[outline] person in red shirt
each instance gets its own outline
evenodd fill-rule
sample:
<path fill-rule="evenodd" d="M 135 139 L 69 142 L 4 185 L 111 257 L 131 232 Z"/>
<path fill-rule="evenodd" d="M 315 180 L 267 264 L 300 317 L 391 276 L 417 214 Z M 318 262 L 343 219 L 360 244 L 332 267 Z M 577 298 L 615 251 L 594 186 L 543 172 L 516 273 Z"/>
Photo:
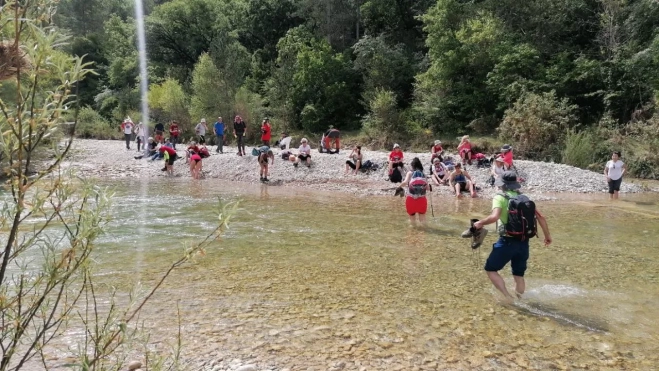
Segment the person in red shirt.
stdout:
<path fill-rule="evenodd" d="M 471 157 L 472 155 L 472 147 L 468 135 L 464 135 L 466 136 L 463 136 L 459 145 L 457 148 L 459 153 L 462 160 L 462 164 L 465 165 L 467 162 L 470 166 L 472 163 Z"/>
<path fill-rule="evenodd" d="M 170 140 L 172 144 L 174 149 L 175 149 L 176 144 L 179 143 L 179 138 L 180 130 L 177 121 L 172 121 L 169 126 Z"/>
<path fill-rule="evenodd" d="M 159 148 L 159 152 L 163 154 L 166 164 L 165 168 L 163 170 L 168 172 L 169 175 L 173 175 L 173 165 L 175 161 L 177 158 L 177 154 L 176 150 L 170 147 L 164 145 Z"/>
<path fill-rule="evenodd" d="M 191 141 L 186 150 L 186 164 L 189 163 L 190 159 L 193 154 L 199 154 L 200 150 L 200 149 L 196 142 L 195 141 Z"/>
<path fill-rule="evenodd" d="M 501 156 L 505 165 L 506 170 L 511 170 L 513 167 L 513 148 L 510 144 L 505 144 L 501 149 Z"/>
<path fill-rule="evenodd" d="M 403 159 L 404 161 L 404 156 L 399 144 L 394 144 L 393 149 L 389 156 L 388 170 L 390 176 L 393 172 L 394 167 L 400 167 L 402 171 L 404 166 Z"/>
<path fill-rule="evenodd" d="M 431 163 L 435 158 L 439 158 L 441 162 L 442 160 L 442 152 L 443 154 L 442 142 L 439 140 L 435 140 L 434 144 L 431 149 Z"/>
<path fill-rule="evenodd" d="M 270 146 L 271 134 L 271 126 L 269 118 L 265 118 L 262 123 L 261 130 L 262 134 L 261 136 L 262 144 L 269 147 Z"/>

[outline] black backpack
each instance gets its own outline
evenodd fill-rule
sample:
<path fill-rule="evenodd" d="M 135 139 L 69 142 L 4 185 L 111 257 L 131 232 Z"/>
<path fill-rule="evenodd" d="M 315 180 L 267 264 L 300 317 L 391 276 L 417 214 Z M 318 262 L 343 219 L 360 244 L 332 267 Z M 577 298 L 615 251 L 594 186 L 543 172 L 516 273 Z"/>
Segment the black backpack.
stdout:
<path fill-rule="evenodd" d="M 504 235 L 510 237 L 523 241 L 533 237 L 537 236 L 536 208 L 535 203 L 522 193 L 512 197 L 506 193 L 498 193 L 508 201 L 508 220 L 506 224 L 499 227 L 500 235 Z"/>
<path fill-rule="evenodd" d="M 397 167 L 395 168 L 394 168 L 391 174 L 390 176 L 389 174 L 389 180 L 393 183 L 401 183 L 402 181 L 402 174 L 398 167 Z"/>

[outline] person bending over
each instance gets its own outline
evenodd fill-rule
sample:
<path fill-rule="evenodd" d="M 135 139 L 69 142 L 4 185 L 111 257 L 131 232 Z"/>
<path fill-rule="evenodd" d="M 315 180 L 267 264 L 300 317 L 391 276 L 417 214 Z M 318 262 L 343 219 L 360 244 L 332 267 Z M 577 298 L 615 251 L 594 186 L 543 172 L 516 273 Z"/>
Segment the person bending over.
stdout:
<path fill-rule="evenodd" d="M 264 182 L 268 182 L 269 170 L 269 160 L 271 161 L 271 165 L 275 164 L 274 163 L 274 155 L 272 151 L 268 146 L 263 146 L 259 148 L 258 160 L 259 168 L 260 181 Z"/>

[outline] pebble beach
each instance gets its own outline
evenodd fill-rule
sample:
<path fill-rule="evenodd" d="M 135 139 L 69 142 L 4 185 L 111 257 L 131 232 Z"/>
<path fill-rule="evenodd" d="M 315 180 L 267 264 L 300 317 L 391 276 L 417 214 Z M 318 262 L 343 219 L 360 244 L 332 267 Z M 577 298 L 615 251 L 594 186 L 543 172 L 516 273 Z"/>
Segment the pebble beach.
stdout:
<path fill-rule="evenodd" d="M 314 147 L 312 153 L 312 166 L 308 168 L 302 165 L 296 168 L 292 163 L 281 159 L 279 148 L 273 148 L 275 156 L 274 166 L 270 166 L 269 186 L 306 187 L 318 190 L 344 192 L 360 196 L 383 195 L 393 195 L 393 190 L 397 185 L 388 181 L 386 164 L 388 157 L 387 152 L 362 149 L 364 161 L 369 160 L 379 165 L 379 169 L 367 173 L 345 174 L 345 163 L 351 150 L 343 148 L 339 154 L 322 154 Z M 134 179 L 145 177 L 157 179 L 169 176 L 161 170 L 164 165 L 163 160 L 135 159 L 138 154 L 135 143 L 131 143 L 131 150 L 125 149 L 125 142 L 117 140 L 95 140 L 77 139 L 63 167 L 73 166 L 84 176 L 102 179 Z M 603 174 L 562 164 L 519 160 L 514 160 L 519 174 L 524 180 L 522 189 L 524 193 L 539 200 L 550 200 L 560 198 L 560 194 L 603 193 L 607 192 L 607 185 Z M 216 153 L 216 146 L 208 146 L 211 156 L 203 160 L 203 181 L 222 180 L 251 183 L 259 183 L 259 169 L 256 158 L 250 154 L 253 147 L 247 147 L 247 156 L 237 156 L 237 147 L 225 146 L 222 154 Z M 467 165 L 465 169 L 473 178 L 478 189 L 478 197 L 490 197 L 498 191 L 487 184 L 490 174 L 488 168 L 478 168 L 474 165 Z M 176 149 L 182 158 L 174 163 L 174 177 L 191 177 L 188 166 L 184 159 L 187 146 L 179 144 Z M 431 154 L 408 152 L 403 149 L 406 165 L 415 157 L 419 157 L 428 173 Z M 640 185 L 623 181 L 620 193 L 636 193 L 644 190 Z M 434 194 L 450 196 L 455 195 L 448 186 L 433 186 Z M 445 154 L 458 158 L 456 154 L 446 150 Z"/>

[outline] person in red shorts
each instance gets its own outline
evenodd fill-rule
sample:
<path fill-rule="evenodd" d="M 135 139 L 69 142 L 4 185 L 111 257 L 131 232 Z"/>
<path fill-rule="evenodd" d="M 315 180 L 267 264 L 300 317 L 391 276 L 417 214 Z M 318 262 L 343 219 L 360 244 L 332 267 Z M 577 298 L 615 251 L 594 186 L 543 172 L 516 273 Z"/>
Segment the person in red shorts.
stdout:
<path fill-rule="evenodd" d="M 423 172 L 423 167 L 419 158 L 415 157 L 410 164 L 412 170 L 407 173 L 405 178 L 398 189 L 401 190 L 407 187 L 405 206 L 406 204 L 406 210 L 409 216 L 411 225 L 416 225 L 416 215 L 418 215 L 418 220 L 423 226 L 426 222 L 425 215 L 427 211 L 427 202 L 426 193 L 431 189 Z"/>
<path fill-rule="evenodd" d="M 201 178 L 202 166 L 202 159 L 200 155 L 196 153 L 193 153 L 190 157 L 190 171 L 193 178 L 194 179 L 199 179 Z"/>

